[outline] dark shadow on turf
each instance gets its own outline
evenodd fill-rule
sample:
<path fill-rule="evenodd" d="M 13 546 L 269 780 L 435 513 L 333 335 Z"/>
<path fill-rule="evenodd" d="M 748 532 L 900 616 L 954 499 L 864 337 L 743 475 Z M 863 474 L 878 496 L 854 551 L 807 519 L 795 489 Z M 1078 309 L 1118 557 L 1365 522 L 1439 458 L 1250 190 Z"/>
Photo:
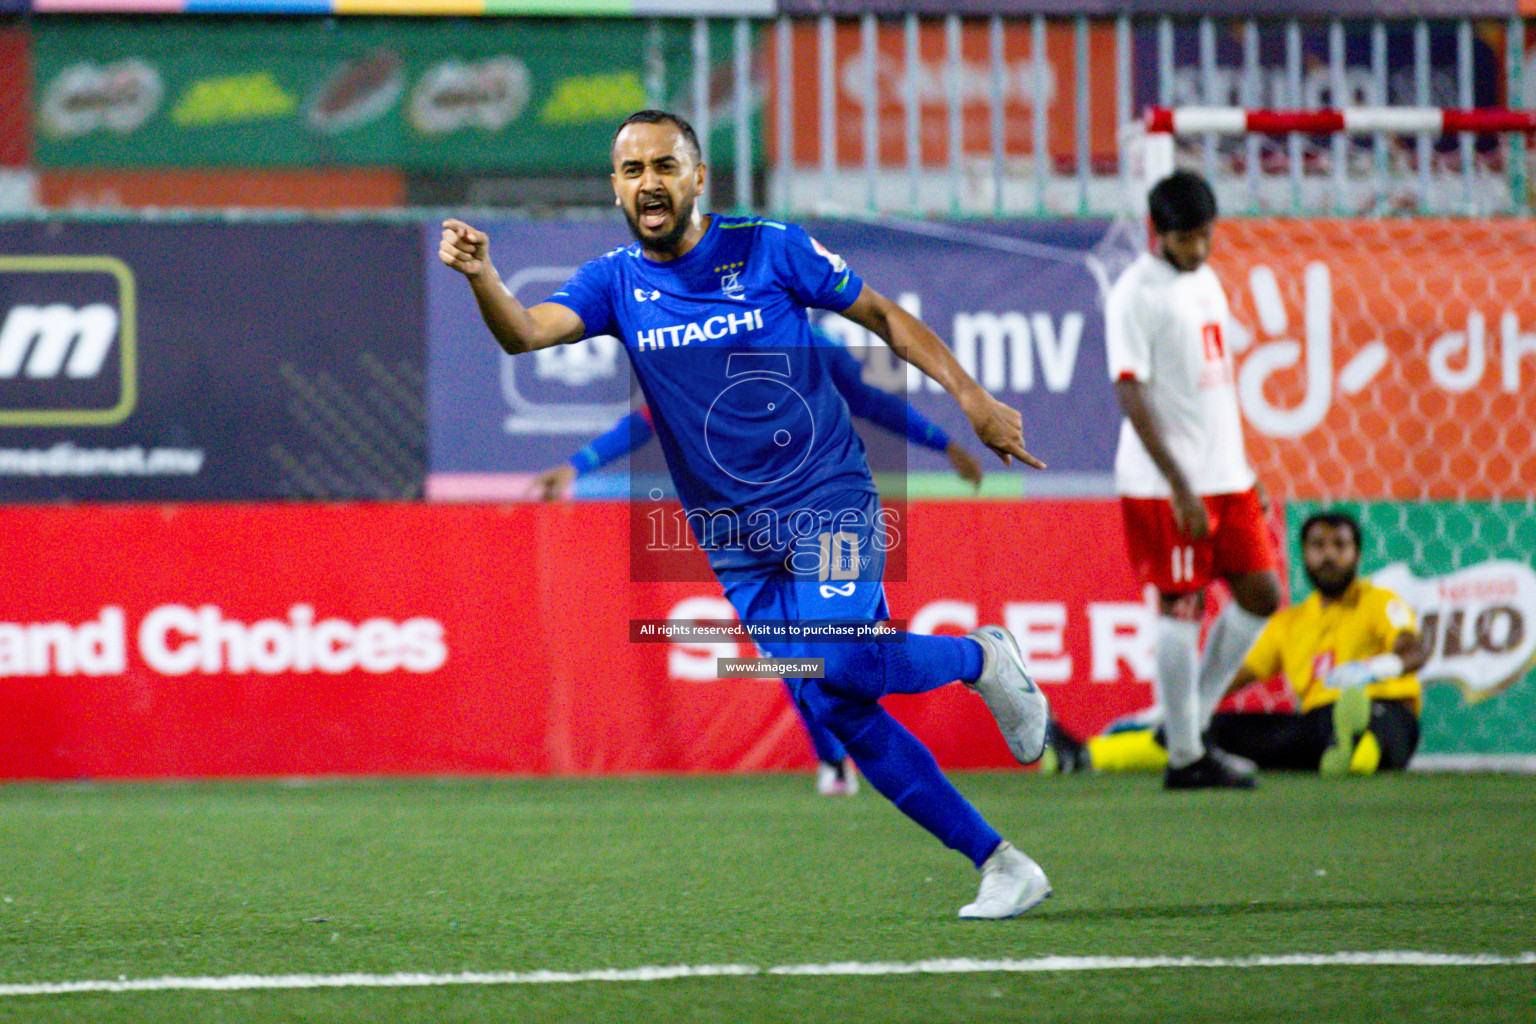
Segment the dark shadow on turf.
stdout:
<path fill-rule="evenodd" d="M 1267 915 L 1288 915 L 1347 910 L 1363 910 L 1410 907 L 1463 909 L 1481 906 L 1507 909 L 1515 906 L 1536 904 L 1536 897 L 1515 896 L 1505 899 L 1453 899 L 1409 900 L 1385 898 L 1376 900 L 1311 900 L 1281 901 L 1271 900 L 1210 904 L 1188 904 L 1072 910 L 1059 912 L 1037 911 L 1029 916 L 1044 921 L 1122 921 L 1221 918 Z"/>

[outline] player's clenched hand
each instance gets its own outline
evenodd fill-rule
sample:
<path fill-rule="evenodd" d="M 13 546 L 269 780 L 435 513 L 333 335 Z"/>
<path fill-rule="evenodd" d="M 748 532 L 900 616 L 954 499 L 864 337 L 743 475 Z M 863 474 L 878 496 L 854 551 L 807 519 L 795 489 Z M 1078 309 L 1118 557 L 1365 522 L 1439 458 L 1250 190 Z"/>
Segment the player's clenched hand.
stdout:
<path fill-rule="evenodd" d="M 1005 465 L 1011 464 L 1012 458 L 1017 458 L 1025 464 L 1037 469 L 1046 469 L 1046 464 L 1028 452 L 1024 445 L 1021 414 L 981 389 L 977 388 L 962 396 L 961 405 L 979 439 L 999 456 Z"/>
<path fill-rule="evenodd" d="M 478 276 L 490 263 L 489 240 L 486 234 L 457 219 L 444 220 L 439 252 L 440 258 L 445 265 L 470 277 Z"/>
<path fill-rule="evenodd" d="M 944 453 L 958 476 L 966 482 L 972 485 L 973 489 L 979 490 L 984 477 L 982 467 L 975 457 L 955 443 L 951 442 L 946 448 Z"/>
<path fill-rule="evenodd" d="M 527 495 L 538 500 L 550 501 L 562 499 L 576 477 L 575 467 L 568 463 L 541 472 L 531 481 Z"/>

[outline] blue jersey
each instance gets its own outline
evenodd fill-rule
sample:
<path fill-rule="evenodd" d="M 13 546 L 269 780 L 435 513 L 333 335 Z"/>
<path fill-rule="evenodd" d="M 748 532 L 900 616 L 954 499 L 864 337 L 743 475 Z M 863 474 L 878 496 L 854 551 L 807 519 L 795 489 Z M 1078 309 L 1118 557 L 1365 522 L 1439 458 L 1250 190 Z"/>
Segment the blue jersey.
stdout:
<path fill-rule="evenodd" d="M 818 327 L 812 327 L 812 334 L 827 362 L 831 377 L 846 401 L 852 416 L 865 419 L 892 433 L 905 436 L 911 443 L 943 453 L 949 445 L 948 434 L 902 398 L 863 382 L 862 365 L 847 350 Z M 579 476 L 589 473 L 642 446 L 655 435 L 648 408 L 642 405 L 574 454 L 569 461 Z"/>
<path fill-rule="evenodd" d="M 717 569 L 766 564 L 782 553 L 782 545 L 754 546 L 755 555 L 733 550 L 755 523 L 784 525 L 800 511 L 837 513 L 845 506 L 865 507 L 874 490 L 863 447 L 825 359 L 818 355 L 805 308 L 815 306 L 841 313 L 859 297 L 864 283 L 837 257 L 823 250 L 799 227 L 764 220 L 713 215 L 701 241 L 683 257 L 660 263 L 645 258 L 638 245 L 617 249 L 584 265 L 550 300 L 568 307 L 582 319 L 585 336 L 614 335 L 623 341 L 650 410 L 677 492 L 697 537 Z"/>

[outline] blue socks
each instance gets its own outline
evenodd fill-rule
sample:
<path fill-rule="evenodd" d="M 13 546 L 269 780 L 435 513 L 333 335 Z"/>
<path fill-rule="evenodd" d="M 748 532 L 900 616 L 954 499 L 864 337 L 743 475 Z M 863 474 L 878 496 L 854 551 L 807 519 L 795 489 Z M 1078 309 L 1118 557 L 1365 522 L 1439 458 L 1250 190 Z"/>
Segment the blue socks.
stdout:
<path fill-rule="evenodd" d="M 912 820 L 979 867 L 1001 842 L 1001 837 L 943 774 L 928 748 L 875 702 L 891 693 L 921 694 L 957 680 L 974 680 L 981 674 L 983 653 L 978 642 L 965 638 L 905 634 L 882 643 L 804 645 L 796 656 L 826 657 L 826 678 L 792 681 L 797 703 L 816 744 L 817 722 L 839 740 L 870 784 Z M 827 761 L 821 746 L 817 743 L 818 757 Z"/>
<path fill-rule="evenodd" d="M 799 714 L 818 760 L 822 763 L 840 765 L 848 754 L 843 745 L 814 715 L 802 702 L 796 693 L 796 688 L 789 685 L 786 679 L 786 685 L 796 710 Z"/>
<path fill-rule="evenodd" d="M 916 694 L 931 691 L 956 680 L 973 681 L 981 674 L 983 656 L 979 642 L 966 638 L 921 635 L 906 633 L 893 640 L 858 644 L 827 644 L 803 645 L 799 654 L 826 658 L 826 676 L 822 686 L 827 692 L 848 698 L 873 701 L 893 693 Z"/>
<path fill-rule="evenodd" d="M 829 698 L 823 721 L 839 736 L 867 781 L 916 823 L 940 840 L 944 845 L 970 858 L 978 869 L 1003 839 L 942 773 L 928 748 L 877 704 Z"/>
<path fill-rule="evenodd" d="M 983 655 L 979 642 L 966 638 L 908 634 L 897 640 L 876 645 L 883 656 L 885 670 L 881 696 L 892 693 L 913 694 L 927 692 L 957 680 L 973 681 L 981 674 Z"/>

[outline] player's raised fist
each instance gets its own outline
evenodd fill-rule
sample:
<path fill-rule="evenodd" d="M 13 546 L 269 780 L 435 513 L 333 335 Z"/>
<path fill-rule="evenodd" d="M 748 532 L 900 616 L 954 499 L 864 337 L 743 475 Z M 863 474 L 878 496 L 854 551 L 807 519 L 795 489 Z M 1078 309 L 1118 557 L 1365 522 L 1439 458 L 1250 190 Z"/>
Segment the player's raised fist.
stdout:
<path fill-rule="evenodd" d="M 489 240 L 486 234 L 457 219 L 444 220 L 439 252 L 440 258 L 445 265 L 470 277 L 478 276 L 489 264 Z"/>

